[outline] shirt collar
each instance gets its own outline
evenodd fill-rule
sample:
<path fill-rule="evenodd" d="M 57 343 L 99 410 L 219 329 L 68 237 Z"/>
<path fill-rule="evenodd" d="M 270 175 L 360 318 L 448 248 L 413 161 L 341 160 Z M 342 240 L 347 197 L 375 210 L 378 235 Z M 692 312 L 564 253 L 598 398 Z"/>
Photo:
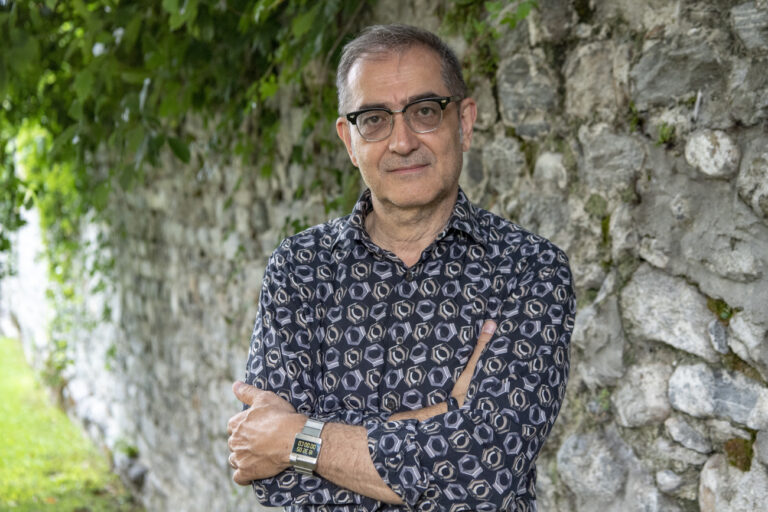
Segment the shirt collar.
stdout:
<path fill-rule="evenodd" d="M 466 233 L 478 243 L 487 244 L 487 239 L 479 224 L 477 207 L 470 202 L 461 188 L 459 188 L 457 200 L 445 229 L 437 236 L 438 240 L 443 238 L 453 229 Z M 365 229 L 365 218 L 373 209 L 370 189 L 366 189 L 356 203 L 351 213 L 344 221 L 334 242 L 334 246 L 344 240 L 370 240 L 369 236 Z"/>

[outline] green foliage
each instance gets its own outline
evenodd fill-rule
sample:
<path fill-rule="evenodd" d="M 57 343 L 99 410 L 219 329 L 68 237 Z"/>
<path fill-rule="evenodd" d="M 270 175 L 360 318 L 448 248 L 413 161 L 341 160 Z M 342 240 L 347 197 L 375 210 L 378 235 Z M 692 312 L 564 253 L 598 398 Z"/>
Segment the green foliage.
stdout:
<path fill-rule="evenodd" d="M 471 86 L 476 76 L 494 77 L 497 68 L 498 56 L 494 43 L 500 36 L 502 30 L 512 30 L 527 17 L 531 10 L 538 7 L 538 2 L 534 0 L 488 0 L 484 1 L 468 0 L 456 0 L 449 3 L 450 7 L 442 9 L 437 13 L 443 22 L 443 29 L 448 33 L 454 33 L 462 35 L 469 45 L 463 64 L 467 80 Z"/>
<path fill-rule="evenodd" d="M 720 322 L 727 326 L 731 318 L 736 311 L 736 310 L 729 305 L 722 299 L 716 299 L 708 297 L 707 300 L 707 306 L 710 311 L 714 313 Z"/>
<path fill-rule="evenodd" d="M 662 122 L 658 129 L 657 145 L 669 145 L 674 143 L 676 132 L 676 127 L 665 122 Z"/>
<path fill-rule="evenodd" d="M 36 382 L 32 371 L 26 364 L 18 341 L 0 337 L 0 413 L 0 509 L 27 512 L 46 510 L 76 510 L 137 512 L 142 509 L 133 503 L 115 475 L 109 472 L 109 466 L 103 456 L 68 419 L 64 413 L 50 404 L 42 387 Z"/>
<path fill-rule="evenodd" d="M 281 87 L 296 86 L 295 104 L 306 110 L 308 122 L 335 118 L 333 71 L 342 44 L 369 3 L 365 0 L 294 1 L 270 0 L 133 0 L 11 1 L 0 2 L 0 149 L 0 253 L 9 247 L 8 233 L 21 226 L 20 208 L 36 202 L 58 260 L 53 266 L 66 275 L 68 256 L 76 249 L 81 219 L 92 212 L 101 218 L 115 187 L 127 188 L 144 180 L 167 150 L 182 163 L 199 168 L 210 153 L 243 159 L 248 165 L 259 161 L 263 175 L 271 173 L 280 118 L 273 97 Z M 190 119 L 202 124 L 203 132 L 212 136 L 200 141 L 186 130 Z M 21 148 L 35 147 L 23 164 L 15 156 Z M 313 126 L 304 135 L 314 137 L 320 129 Z M 308 153 L 318 148 L 308 145 Z"/>

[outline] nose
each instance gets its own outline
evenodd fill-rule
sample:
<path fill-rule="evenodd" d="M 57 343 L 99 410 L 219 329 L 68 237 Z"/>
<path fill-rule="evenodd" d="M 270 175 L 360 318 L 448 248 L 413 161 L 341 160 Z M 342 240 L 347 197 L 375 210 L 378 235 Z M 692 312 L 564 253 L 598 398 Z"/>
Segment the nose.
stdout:
<path fill-rule="evenodd" d="M 406 155 L 417 149 L 420 143 L 417 136 L 406 123 L 404 115 L 401 113 L 394 115 L 394 123 L 391 135 L 389 141 L 389 150 L 395 153 Z"/>

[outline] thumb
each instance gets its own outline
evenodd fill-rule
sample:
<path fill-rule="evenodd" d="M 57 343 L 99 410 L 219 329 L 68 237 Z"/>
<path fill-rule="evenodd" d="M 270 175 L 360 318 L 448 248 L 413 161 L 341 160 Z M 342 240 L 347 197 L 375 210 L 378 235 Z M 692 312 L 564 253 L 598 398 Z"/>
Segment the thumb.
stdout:
<path fill-rule="evenodd" d="M 240 381 L 236 381 L 233 385 L 233 391 L 236 397 L 242 402 L 248 405 L 253 405 L 254 400 L 258 390 L 255 386 L 249 385 L 245 383 Z"/>

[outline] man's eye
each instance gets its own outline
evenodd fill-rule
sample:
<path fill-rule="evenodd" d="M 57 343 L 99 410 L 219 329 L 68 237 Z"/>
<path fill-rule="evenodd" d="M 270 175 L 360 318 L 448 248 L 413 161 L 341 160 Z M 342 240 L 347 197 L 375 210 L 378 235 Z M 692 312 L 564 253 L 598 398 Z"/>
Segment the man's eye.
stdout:
<path fill-rule="evenodd" d="M 383 123 L 385 119 L 383 115 L 376 113 L 370 114 L 362 118 L 363 124 L 370 127 L 374 127 L 378 125 Z"/>
<path fill-rule="evenodd" d="M 418 107 L 416 112 L 417 116 L 422 117 L 431 117 L 437 115 L 437 107 L 430 105 L 422 105 Z"/>

